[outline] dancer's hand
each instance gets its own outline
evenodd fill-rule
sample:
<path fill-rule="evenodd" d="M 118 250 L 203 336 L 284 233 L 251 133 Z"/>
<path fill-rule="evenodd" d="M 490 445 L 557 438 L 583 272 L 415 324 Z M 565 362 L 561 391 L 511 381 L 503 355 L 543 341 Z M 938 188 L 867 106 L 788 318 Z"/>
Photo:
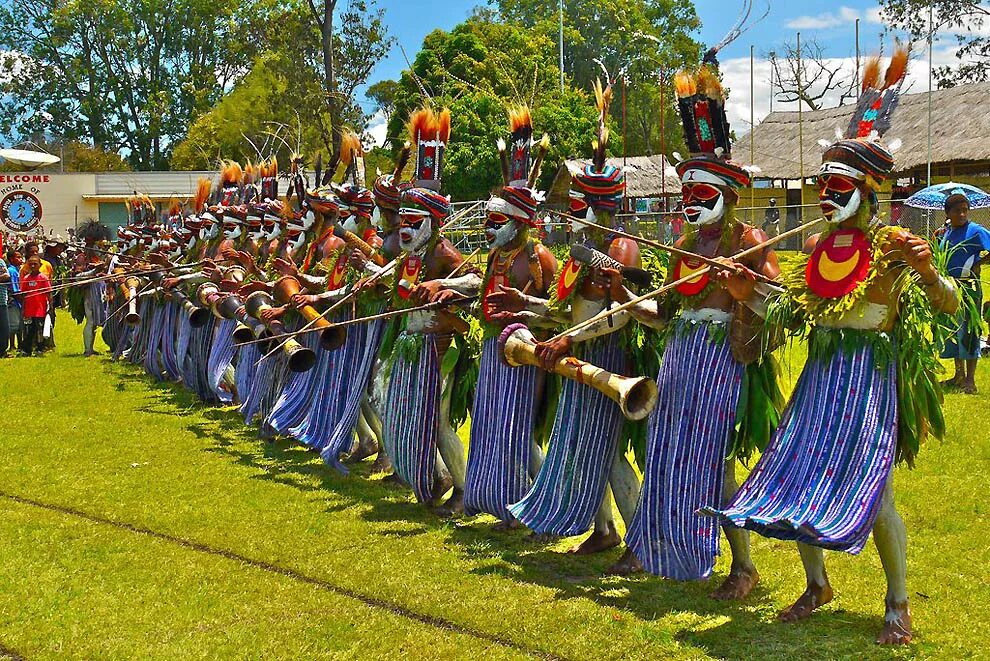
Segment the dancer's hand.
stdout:
<path fill-rule="evenodd" d="M 274 269 L 282 276 L 289 276 L 298 277 L 298 269 L 294 263 L 288 260 L 281 258 L 274 259 L 273 265 Z"/>
<path fill-rule="evenodd" d="M 727 258 L 718 258 L 720 262 L 731 268 L 731 270 L 719 270 L 713 275 L 718 279 L 733 298 L 738 301 L 745 301 L 750 299 L 754 293 L 756 281 L 756 274 L 745 265 Z"/>
<path fill-rule="evenodd" d="M 262 321 L 271 322 L 278 319 L 284 315 L 287 310 L 287 306 L 279 306 L 266 309 L 259 313 L 259 317 Z"/>
<path fill-rule="evenodd" d="M 496 314 L 517 313 L 526 309 L 526 302 L 524 296 L 520 290 L 510 287 L 499 285 L 496 290 L 488 294 L 485 298 L 485 302 Z"/>
<path fill-rule="evenodd" d="M 301 308 L 301 307 L 314 305 L 318 301 L 318 297 L 316 295 L 308 294 L 300 294 L 292 295 L 291 302 L 293 307 L 297 309 Z"/>
<path fill-rule="evenodd" d="M 904 262 L 911 268 L 921 275 L 923 282 L 930 284 L 934 283 L 938 278 L 938 273 L 932 263 L 932 252 L 929 244 L 925 239 L 906 232 L 902 232 L 892 238 L 892 242 L 900 248 Z"/>
<path fill-rule="evenodd" d="M 423 304 L 432 301 L 441 289 L 441 283 L 437 280 L 432 280 L 420 284 L 415 287 L 410 294 L 410 298 L 416 302 Z"/>
<path fill-rule="evenodd" d="M 555 340 L 537 343 L 535 351 L 536 355 L 539 360 L 541 369 L 552 372 L 554 367 L 559 360 L 570 353 L 574 342 L 570 336 L 565 336 Z"/>

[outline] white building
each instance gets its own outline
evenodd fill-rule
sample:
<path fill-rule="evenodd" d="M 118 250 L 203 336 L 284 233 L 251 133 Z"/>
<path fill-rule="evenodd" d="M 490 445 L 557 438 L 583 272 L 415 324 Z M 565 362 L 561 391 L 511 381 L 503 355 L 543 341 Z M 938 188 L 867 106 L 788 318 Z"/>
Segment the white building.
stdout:
<path fill-rule="evenodd" d="M 22 172 L 0 173 L 0 227 L 9 231 L 17 230 L 61 234 L 91 218 L 99 219 L 113 230 L 127 221 L 127 215 L 124 201 L 135 193 L 148 195 L 159 207 L 166 207 L 171 199 L 175 198 L 184 203 L 194 194 L 198 180 L 205 176 L 217 181 L 219 173 L 211 171 L 167 172 L 58 173 L 40 172 Z"/>

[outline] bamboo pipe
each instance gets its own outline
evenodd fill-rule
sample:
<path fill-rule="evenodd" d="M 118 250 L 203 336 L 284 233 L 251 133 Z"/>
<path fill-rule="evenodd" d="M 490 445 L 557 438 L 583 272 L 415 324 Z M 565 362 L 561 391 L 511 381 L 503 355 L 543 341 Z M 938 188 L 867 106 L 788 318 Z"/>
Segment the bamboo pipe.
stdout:
<path fill-rule="evenodd" d="M 707 266 L 675 281 L 665 284 L 657 289 L 632 299 L 621 305 L 601 312 L 584 321 L 577 324 L 547 340 L 547 342 L 557 341 L 565 336 L 594 324 L 632 307 L 643 301 L 656 297 L 711 270 L 712 266 Z M 810 221 L 733 255 L 731 259 L 738 259 L 757 252 L 784 239 L 799 233 L 818 223 L 823 222 L 825 218 L 821 218 Z"/>

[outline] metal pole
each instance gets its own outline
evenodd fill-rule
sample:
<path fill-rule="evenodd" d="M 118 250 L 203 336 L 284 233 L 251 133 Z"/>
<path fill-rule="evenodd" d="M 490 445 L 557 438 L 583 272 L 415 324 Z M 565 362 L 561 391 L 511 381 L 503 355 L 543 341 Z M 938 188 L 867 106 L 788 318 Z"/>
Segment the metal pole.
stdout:
<path fill-rule="evenodd" d="M 563 33 L 563 21 L 564 17 L 563 4 L 563 0 L 560 0 L 559 5 L 559 57 L 560 79 L 560 89 L 563 94 L 564 91 L 564 56 Z"/>
<path fill-rule="evenodd" d="M 774 81 L 775 59 L 775 53 L 771 51 L 769 55 L 770 55 L 771 70 L 770 71 L 770 84 L 769 107 L 769 112 L 772 113 L 773 111 L 774 89 Z"/>
<path fill-rule="evenodd" d="M 856 94 L 857 102 L 860 95 L 860 51 L 859 28 L 860 19 L 858 17 L 855 22 L 855 44 L 856 54 L 855 65 L 856 69 L 855 74 Z"/>
<path fill-rule="evenodd" d="M 755 164 L 755 149 L 754 142 L 755 120 L 755 94 L 754 71 L 754 46 L 750 46 L 750 103 L 751 107 L 750 118 L 750 164 Z M 753 180 L 750 183 L 750 206 L 755 208 L 755 186 Z M 751 224 L 755 225 L 755 211 L 750 211 L 750 220 Z"/>
<path fill-rule="evenodd" d="M 666 112 L 665 99 L 665 80 L 663 68 L 659 72 L 660 102 L 660 144 L 661 166 L 661 186 L 662 208 L 664 212 L 670 211 L 666 194 L 666 168 L 667 164 L 666 153 L 665 130 L 665 116 Z M 664 236 L 661 225 L 664 219 L 658 218 L 657 228 L 658 240 L 663 240 Z"/>
<path fill-rule="evenodd" d="M 926 187 L 932 185 L 931 177 L 932 155 L 932 104 L 933 82 L 933 5 L 929 5 L 929 12 L 928 58 L 929 61 L 928 88 L 928 107 L 927 130 L 927 164 Z M 931 211 L 926 212 L 926 236 L 931 236 Z"/>
<path fill-rule="evenodd" d="M 803 104 L 800 98 L 798 100 L 799 124 L 799 144 L 800 190 L 800 206 L 798 214 L 799 220 L 799 226 L 803 222 L 804 204 L 804 161 L 803 138 Z M 802 93 L 801 70 L 801 55 L 800 32 L 798 32 L 796 38 L 796 54 L 797 58 L 796 67 L 797 88 L 799 95 Z"/>

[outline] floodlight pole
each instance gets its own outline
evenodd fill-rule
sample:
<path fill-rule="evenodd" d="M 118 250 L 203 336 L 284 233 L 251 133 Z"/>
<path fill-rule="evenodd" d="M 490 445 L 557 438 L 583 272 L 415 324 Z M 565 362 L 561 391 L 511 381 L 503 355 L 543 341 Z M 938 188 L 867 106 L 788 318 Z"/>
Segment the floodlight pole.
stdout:
<path fill-rule="evenodd" d="M 563 21 L 564 17 L 563 0 L 560 0 L 559 5 L 559 58 L 560 80 L 560 87 L 562 94 L 564 91 L 564 56 L 563 33 Z"/>

